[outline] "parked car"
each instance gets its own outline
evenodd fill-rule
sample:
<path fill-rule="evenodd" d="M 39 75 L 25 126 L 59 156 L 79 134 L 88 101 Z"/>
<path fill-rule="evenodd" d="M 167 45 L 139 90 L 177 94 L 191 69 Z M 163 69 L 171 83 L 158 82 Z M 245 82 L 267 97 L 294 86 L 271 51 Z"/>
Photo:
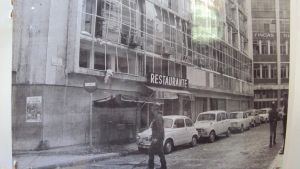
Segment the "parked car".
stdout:
<path fill-rule="evenodd" d="M 251 126 L 254 127 L 258 125 L 260 125 L 261 121 L 260 122 L 260 117 L 257 110 L 255 109 L 250 109 L 252 110 L 247 110 L 246 112 L 248 116 L 249 119 L 250 117 L 251 121 Z"/>
<path fill-rule="evenodd" d="M 199 114 L 196 120 L 195 125 L 196 128 L 200 137 L 200 138 L 204 138 L 208 139 L 209 142 L 214 142 L 217 135 L 218 136 L 224 134 L 228 137 L 230 136 L 230 131 L 229 126 L 230 128 L 230 122 L 227 118 L 226 112 L 221 110 L 216 110 L 218 111 L 210 111 L 204 112 Z"/>
<path fill-rule="evenodd" d="M 231 124 L 230 129 L 232 131 L 237 131 L 237 130 L 241 132 L 244 132 L 245 129 L 250 129 L 251 122 L 251 118 L 248 118 L 247 113 L 242 111 L 238 111 L 240 112 L 234 112 L 230 113 L 230 118 L 229 116 Z"/>
<path fill-rule="evenodd" d="M 191 144 L 189 145 L 194 146 L 197 144 L 198 137 L 198 133 L 191 119 L 185 116 L 173 115 L 169 115 L 171 116 L 163 116 L 165 133 L 164 146 L 164 152 L 167 154 L 172 152 L 175 146 L 187 144 Z M 150 127 L 149 128 L 142 132 L 137 134 L 137 142 L 138 148 L 140 151 L 144 149 L 148 149 L 150 147 L 152 131 Z"/>
<path fill-rule="evenodd" d="M 259 112 L 260 119 L 262 123 L 267 123 L 269 120 L 269 113 L 271 110 L 271 108 L 262 108 L 264 109 L 260 109 Z"/>

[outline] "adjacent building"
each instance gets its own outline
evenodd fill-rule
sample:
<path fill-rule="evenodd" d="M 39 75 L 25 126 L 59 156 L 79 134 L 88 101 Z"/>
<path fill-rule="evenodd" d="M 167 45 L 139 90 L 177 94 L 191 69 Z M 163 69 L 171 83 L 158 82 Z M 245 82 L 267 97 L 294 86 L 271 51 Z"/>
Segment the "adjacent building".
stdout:
<path fill-rule="evenodd" d="M 255 95 L 254 100 L 254 108 L 260 108 L 271 107 L 271 103 L 274 101 L 281 100 L 284 93 L 288 93 L 289 69 L 289 45 L 290 11 L 290 0 L 252 0 L 252 13 L 253 47 L 254 92 Z M 278 103 L 280 107 L 280 101 Z"/>
<path fill-rule="evenodd" d="M 134 140 L 136 131 L 148 126 L 152 118 L 150 110 L 153 103 L 158 102 L 162 104 L 162 111 L 164 115 L 177 114 L 186 115 L 195 120 L 198 114 L 204 111 L 220 109 L 230 111 L 250 109 L 253 105 L 252 47 L 251 0 L 86 0 L 79 0 L 59 1 L 53 0 L 25 1 L 15 0 L 13 18 L 14 18 L 13 75 L 12 117 L 13 121 L 13 150 L 34 149 L 43 144 L 52 147 L 89 143 L 90 133 L 89 128 L 92 127 L 92 139 L 94 144 Z M 96 84 L 96 89 L 92 95 L 84 88 Z M 91 96 L 92 100 L 92 118 L 90 114 Z"/>

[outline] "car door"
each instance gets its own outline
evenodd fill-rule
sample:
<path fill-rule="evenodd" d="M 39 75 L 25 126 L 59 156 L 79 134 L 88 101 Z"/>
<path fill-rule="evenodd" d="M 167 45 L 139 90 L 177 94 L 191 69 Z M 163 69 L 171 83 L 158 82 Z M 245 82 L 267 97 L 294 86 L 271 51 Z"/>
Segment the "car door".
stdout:
<path fill-rule="evenodd" d="M 185 123 L 183 118 L 177 118 L 174 123 L 174 127 L 173 125 L 174 131 L 174 144 L 176 145 L 180 145 L 185 143 L 185 139 L 186 133 Z"/>
<path fill-rule="evenodd" d="M 222 127 L 224 126 L 221 126 L 225 123 L 222 124 L 222 120 L 221 113 L 217 113 L 216 116 L 217 114 L 215 126 L 216 135 L 218 135 L 222 133 Z"/>
<path fill-rule="evenodd" d="M 246 113 L 244 111 L 243 116 L 243 123 L 246 129 L 247 128 L 249 127 L 249 122 L 250 124 L 249 119 Z"/>
<path fill-rule="evenodd" d="M 186 132 L 187 130 L 186 135 L 186 143 L 187 143 L 191 142 L 193 134 L 195 133 L 195 128 L 194 128 L 192 120 L 188 118 L 185 119 L 186 128 Z"/>
<path fill-rule="evenodd" d="M 223 133 L 227 132 L 228 126 L 229 128 L 228 123 L 229 125 L 226 115 L 226 113 L 224 112 L 221 113 L 221 119 L 222 117 L 221 121 L 222 119 L 222 133 Z"/>

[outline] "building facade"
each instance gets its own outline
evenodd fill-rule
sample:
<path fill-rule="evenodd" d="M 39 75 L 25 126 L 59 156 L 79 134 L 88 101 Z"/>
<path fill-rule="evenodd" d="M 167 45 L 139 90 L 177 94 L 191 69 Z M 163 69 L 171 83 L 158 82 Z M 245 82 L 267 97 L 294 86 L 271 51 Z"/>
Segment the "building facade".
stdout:
<path fill-rule="evenodd" d="M 290 13 L 289 10 L 290 0 L 266 0 L 262 1 L 256 0 L 252 0 L 252 14 L 253 36 L 253 58 L 254 92 L 255 96 L 254 101 L 254 108 L 260 108 L 271 107 L 271 102 L 281 100 L 284 93 L 288 93 L 289 69 L 289 30 L 290 26 L 289 17 Z M 280 107 L 280 101 L 277 103 Z"/>
<path fill-rule="evenodd" d="M 93 144 L 112 142 L 120 140 L 134 140 L 136 131 L 148 126 L 152 118 L 150 110 L 153 103 L 159 101 L 162 105 L 162 111 L 164 115 L 177 114 L 186 115 L 195 120 L 198 114 L 204 111 L 221 109 L 229 111 L 250 109 L 253 105 L 252 50 L 251 0 L 106 0 L 82 0 L 58 1 L 52 0 L 30 1 L 21 1 L 15 0 L 14 9 L 13 83 L 13 149 L 34 149 L 42 142 L 46 142 L 49 147 L 63 146 L 88 143 L 90 135 L 89 128 L 92 123 L 92 136 Z M 88 78 L 93 80 L 93 84 L 97 84 L 97 89 L 92 96 L 92 119 L 89 115 L 90 95 L 83 87 Z"/>

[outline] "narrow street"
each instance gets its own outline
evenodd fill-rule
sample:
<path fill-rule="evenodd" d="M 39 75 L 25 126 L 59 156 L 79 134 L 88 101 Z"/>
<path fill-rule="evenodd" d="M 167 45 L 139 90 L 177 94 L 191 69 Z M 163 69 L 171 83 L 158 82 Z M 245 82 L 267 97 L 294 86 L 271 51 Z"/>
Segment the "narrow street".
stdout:
<path fill-rule="evenodd" d="M 282 145 L 282 127 L 281 122 L 278 122 L 277 133 L 277 144 L 271 150 L 268 145 L 269 143 L 269 124 L 263 124 L 242 133 L 234 133 L 229 138 L 225 137 L 221 137 L 213 143 L 200 142 L 197 146 L 193 148 L 186 146 L 177 147 L 175 151 L 168 155 L 166 155 L 167 164 L 169 169 L 268 169 L 268 167 L 272 162 Z M 143 169 L 147 168 L 147 162 L 148 158 L 147 154 L 138 153 L 138 154 L 116 158 L 89 164 L 88 166 L 78 166 L 78 168 L 99 169 Z M 156 167 L 160 167 L 159 158 L 155 156 L 155 163 Z"/>

